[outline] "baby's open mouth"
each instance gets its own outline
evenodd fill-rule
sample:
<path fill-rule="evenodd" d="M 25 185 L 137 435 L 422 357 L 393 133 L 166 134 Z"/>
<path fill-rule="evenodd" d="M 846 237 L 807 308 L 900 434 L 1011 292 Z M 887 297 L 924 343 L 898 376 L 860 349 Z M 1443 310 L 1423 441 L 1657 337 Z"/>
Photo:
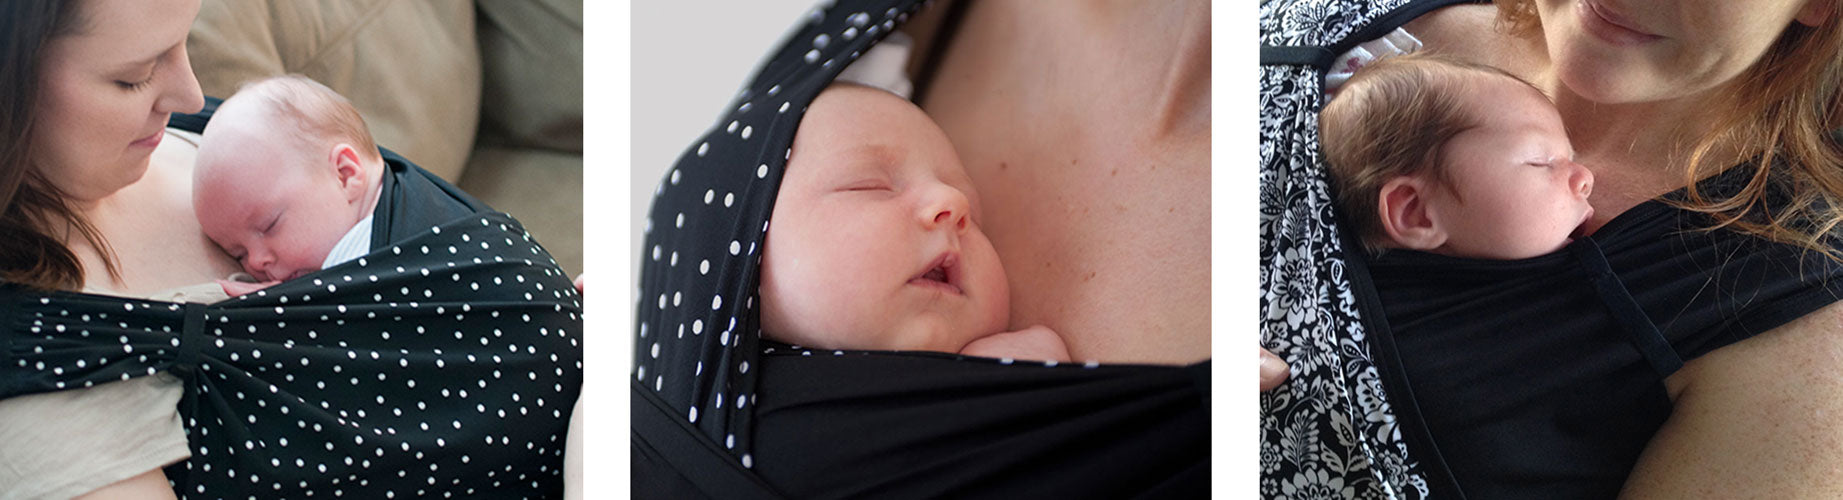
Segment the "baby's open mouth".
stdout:
<path fill-rule="evenodd" d="M 956 283 L 954 270 L 957 266 L 958 255 L 952 252 L 945 252 L 928 265 L 925 271 L 910 280 L 908 284 L 939 289 L 954 294 L 963 294 L 964 292 Z"/>

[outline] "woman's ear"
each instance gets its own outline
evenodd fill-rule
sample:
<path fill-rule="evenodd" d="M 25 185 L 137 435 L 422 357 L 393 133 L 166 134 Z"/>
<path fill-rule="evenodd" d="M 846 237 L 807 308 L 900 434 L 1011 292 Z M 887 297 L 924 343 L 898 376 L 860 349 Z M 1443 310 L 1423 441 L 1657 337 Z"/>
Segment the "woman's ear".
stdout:
<path fill-rule="evenodd" d="M 1378 202 L 1378 212 L 1381 218 L 1383 231 L 1393 245 L 1414 250 L 1430 250 L 1442 246 L 1448 236 L 1438 222 L 1438 214 L 1430 205 L 1428 196 L 1431 192 L 1432 185 L 1417 177 L 1402 176 L 1391 179 L 1382 186 Z"/>
<path fill-rule="evenodd" d="M 360 201 L 369 191 L 370 180 L 355 148 L 349 144 L 343 143 L 337 143 L 330 152 L 330 161 L 333 166 L 335 175 L 341 190 L 345 195 L 349 204 Z"/>
<path fill-rule="evenodd" d="M 1804 6 L 1800 9 L 1795 18 L 1796 22 L 1812 27 L 1822 26 L 1832 15 L 1836 0 L 1806 0 Z"/>

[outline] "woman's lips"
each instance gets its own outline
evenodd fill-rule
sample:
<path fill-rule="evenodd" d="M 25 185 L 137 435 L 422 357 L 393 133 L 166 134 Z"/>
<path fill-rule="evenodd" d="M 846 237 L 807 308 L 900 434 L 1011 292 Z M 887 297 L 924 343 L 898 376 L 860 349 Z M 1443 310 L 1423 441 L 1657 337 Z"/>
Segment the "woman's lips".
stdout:
<path fill-rule="evenodd" d="M 149 136 L 138 139 L 131 143 L 132 147 L 151 149 L 158 146 L 164 136 L 164 130 L 158 130 Z"/>
<path fill-rule="evenodd" d="M 1613 44 L 1627 46 L 1639 45 L 1664 38 L 1644 31 L 1632 21 L 1589 0 L 1581 0 L 1577 5 L 1582 24 L 1587 31 L 1599 38 Z"/>

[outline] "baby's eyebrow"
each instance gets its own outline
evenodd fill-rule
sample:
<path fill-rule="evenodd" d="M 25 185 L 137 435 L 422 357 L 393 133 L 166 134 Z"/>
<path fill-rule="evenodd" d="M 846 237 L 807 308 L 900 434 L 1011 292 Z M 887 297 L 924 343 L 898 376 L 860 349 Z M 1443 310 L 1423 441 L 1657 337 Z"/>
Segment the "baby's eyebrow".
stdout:
<path fill-rule="evenodd" d="M 851 149 L 850 152 L 852 157 L 862 157 L 868 159 L 866 167 L 884 168 L 898 163 L 901 159 L 901 151 L 892 145 L 881 143 L 870 143 L 860 145 Z"/>

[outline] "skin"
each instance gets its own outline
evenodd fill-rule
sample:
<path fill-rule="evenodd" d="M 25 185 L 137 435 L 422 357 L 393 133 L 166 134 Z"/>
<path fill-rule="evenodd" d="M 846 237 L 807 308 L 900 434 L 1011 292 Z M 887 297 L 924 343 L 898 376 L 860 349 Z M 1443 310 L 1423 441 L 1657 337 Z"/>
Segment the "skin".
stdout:
<path fill-rule="evenodd" d="M 1402 176 L 1385 183 L 1378 203 L 1384 230 L 1396 246 L 1461 257 L 1508 260 L 1534 257 L 1561 249 L 1594 213 L 1588 201 L 1594 176 L 1585 166 L 1572 161 L 1573 151 L 1558 114 L 1546 98 L 1528 85 L 1502 76 L 1481 75 L 1461 98 L 1477 124 L 1444 144 L 1448 185 L 1428 177 Z"/>
<path fill-rule="evenodd" d="M 319 270 L 335 244 L 357 223 L 374 209 L 381 165 L 362 158 L 352 144 L 328 138 L 324 140 L 296 140 L 301 133 L 289 126 L 272 126 L 282 118 L 260 101 L 240 93 L 222 105 L 205 132 L 199 151 L 193 203 L 204 232 L 240 262 L 245 270 L 264 282 L 284 281 Z M 247 288 L 226 285 L 227 293 L 247 292 Z M 243 92 L 261 92 L 260 87 Z"/>
<path fill-rule="evenodd" d="M 1063 336 L 1073 359 L 1183 365 L 1210 357 L 1210 9 L 1204 1 L 1151 2 L 1092 1 L 1059 3 L 1055 9 L 1033 1 L 985 0 L 971 3 L 950 45 L 921 46 L 916 59 L 925 60 L 930 51 L 941 51 L 941 62 L 920 105 L 943 129 L 962 158 L 973 185 L 986 200 L 982 222 L 1009 274 L 1012 308 L 1009 329 L 1041 324 Z M 918 39 L 934 40 L 920 17 L 912 28 Z M 938 5 L 930 15 L 946 12 Z"/>
<path fill-rule="evenodd" d="M 197 112 L 204 103 L 183 44 L 199 5 L 197 0 L 88 0 L 79 4 L 86 28 L 77 34 L 51 40 L 41 67 L 41 92 L 35 100 L 41 171 L 106 236 L 120 259 L 121 279 L 112 278 L 104 270 L 102 253 L 74 235 L 66 240 L 86 272 L 85 288 L 131 295 L 204 281 L 236 269 L 233 263 L 205 238 L 190 213 L 191 146 L 162 133 L 169 112 Z M 174 498 L 162 471 L 154 469 L 86 494 L 78 498 Z"/>
<path fill-rule="evenodd" d="M 45 135 L 35 146 L 42 153 L 41 170 L 107 238 L 119 260 L 120 280 L 108 276 L 101 252 L 73 234 L 65 239 L 86 272 L 85 288 L 125 294 L 142 293 L 202 282 L 235 270 L 235 265 L 204 237 L 191 216 L 190 197 L 191 146 L 165 136 L 151 149 L 145 140 L 161 129 L 169 113 L 198 111 L 204 103 L 185 52 L 184 40 L 199 7 L 196 0 L 133 1 L 129 0 L 96 0 L 79 3 L 86 30 L 50 41 L 45 52 L 35 128 Z"/>
<path fill-rule="evenodd" d="M 771 338 L 800 345 L 831 349 L 925 350 L 959 352 L 977 339 L 1004 329 L 1008 306 L 1007 282 L 998 257 L 978 225 L 978 199 L 945 137 L 917 107 L 885 91 L 852 85 L 837 85 L 822 93 L 811 105 L 794 140 L 794 152 L 778 195 L 765 248 L 761 288 L 764 330 Z M 989 351 L 1034 346 L 1042 332 L 1019 332 L 984 344 Z M 937 280 L 926 275 L 935 268 L 943 271 Z"/>
<path fill-rule="evenodd" d="M 1429 50 L 1499 67 L 1530 80 L 1553 95 L 1581 162 L 1593 167 L 1598 182 L 1590 201 L 1596 209 L 1589 228 L 1597 228 L 1632 206 L 1682 186 L 1685 181 L 1667 160 L 1681 153 L 1683 134 L 1708 126 L 1702 104 L 1729 84 L 1724 67 L 1751 61 L 1759 43 L 1793 23 L 1836 23 L 1830 2 L 1770 1 L 1729 4 L 1714 0 L 1670 2 L 1630 1 L 1607 7 L 1646 32 L 1663 36 L 1640 45 L 1619 45 L 1598 37 L 1567 16 L 1580 16 L 1579 4 L 1548 0 L 1539 7 L 1549 31 L 1539 40 L 1523 40 L 1492 30 L 1490 6 L 1465 6 L 1443 9 L 1409 23 L 1407 29 L 1421 37 Z M 1835 472 L 1843 465 L 1843 424 L 1827 416 L 1843 410 L 1843 359 L 1837 356 L 1843 349 L 1843 304 L 1832 304 L 1794 321 L 1690 361 L 1664 382 L 1674 402 L 1672 415 L 1637 463 L 1622 495 L 1629 498 L 1677 498 L 1757 496 L 1761 498 L 1822 498 L 1843 495 L 1843 483 Z M 1681 75 L 1654 71 L 1684 58 L 1705 62 L 1687 65 Z M 1478 47 L 1497 47 L 1499 52 L 1481 51 Z M 1604 74 L 1586 79 L 1595 70 Z"/>

